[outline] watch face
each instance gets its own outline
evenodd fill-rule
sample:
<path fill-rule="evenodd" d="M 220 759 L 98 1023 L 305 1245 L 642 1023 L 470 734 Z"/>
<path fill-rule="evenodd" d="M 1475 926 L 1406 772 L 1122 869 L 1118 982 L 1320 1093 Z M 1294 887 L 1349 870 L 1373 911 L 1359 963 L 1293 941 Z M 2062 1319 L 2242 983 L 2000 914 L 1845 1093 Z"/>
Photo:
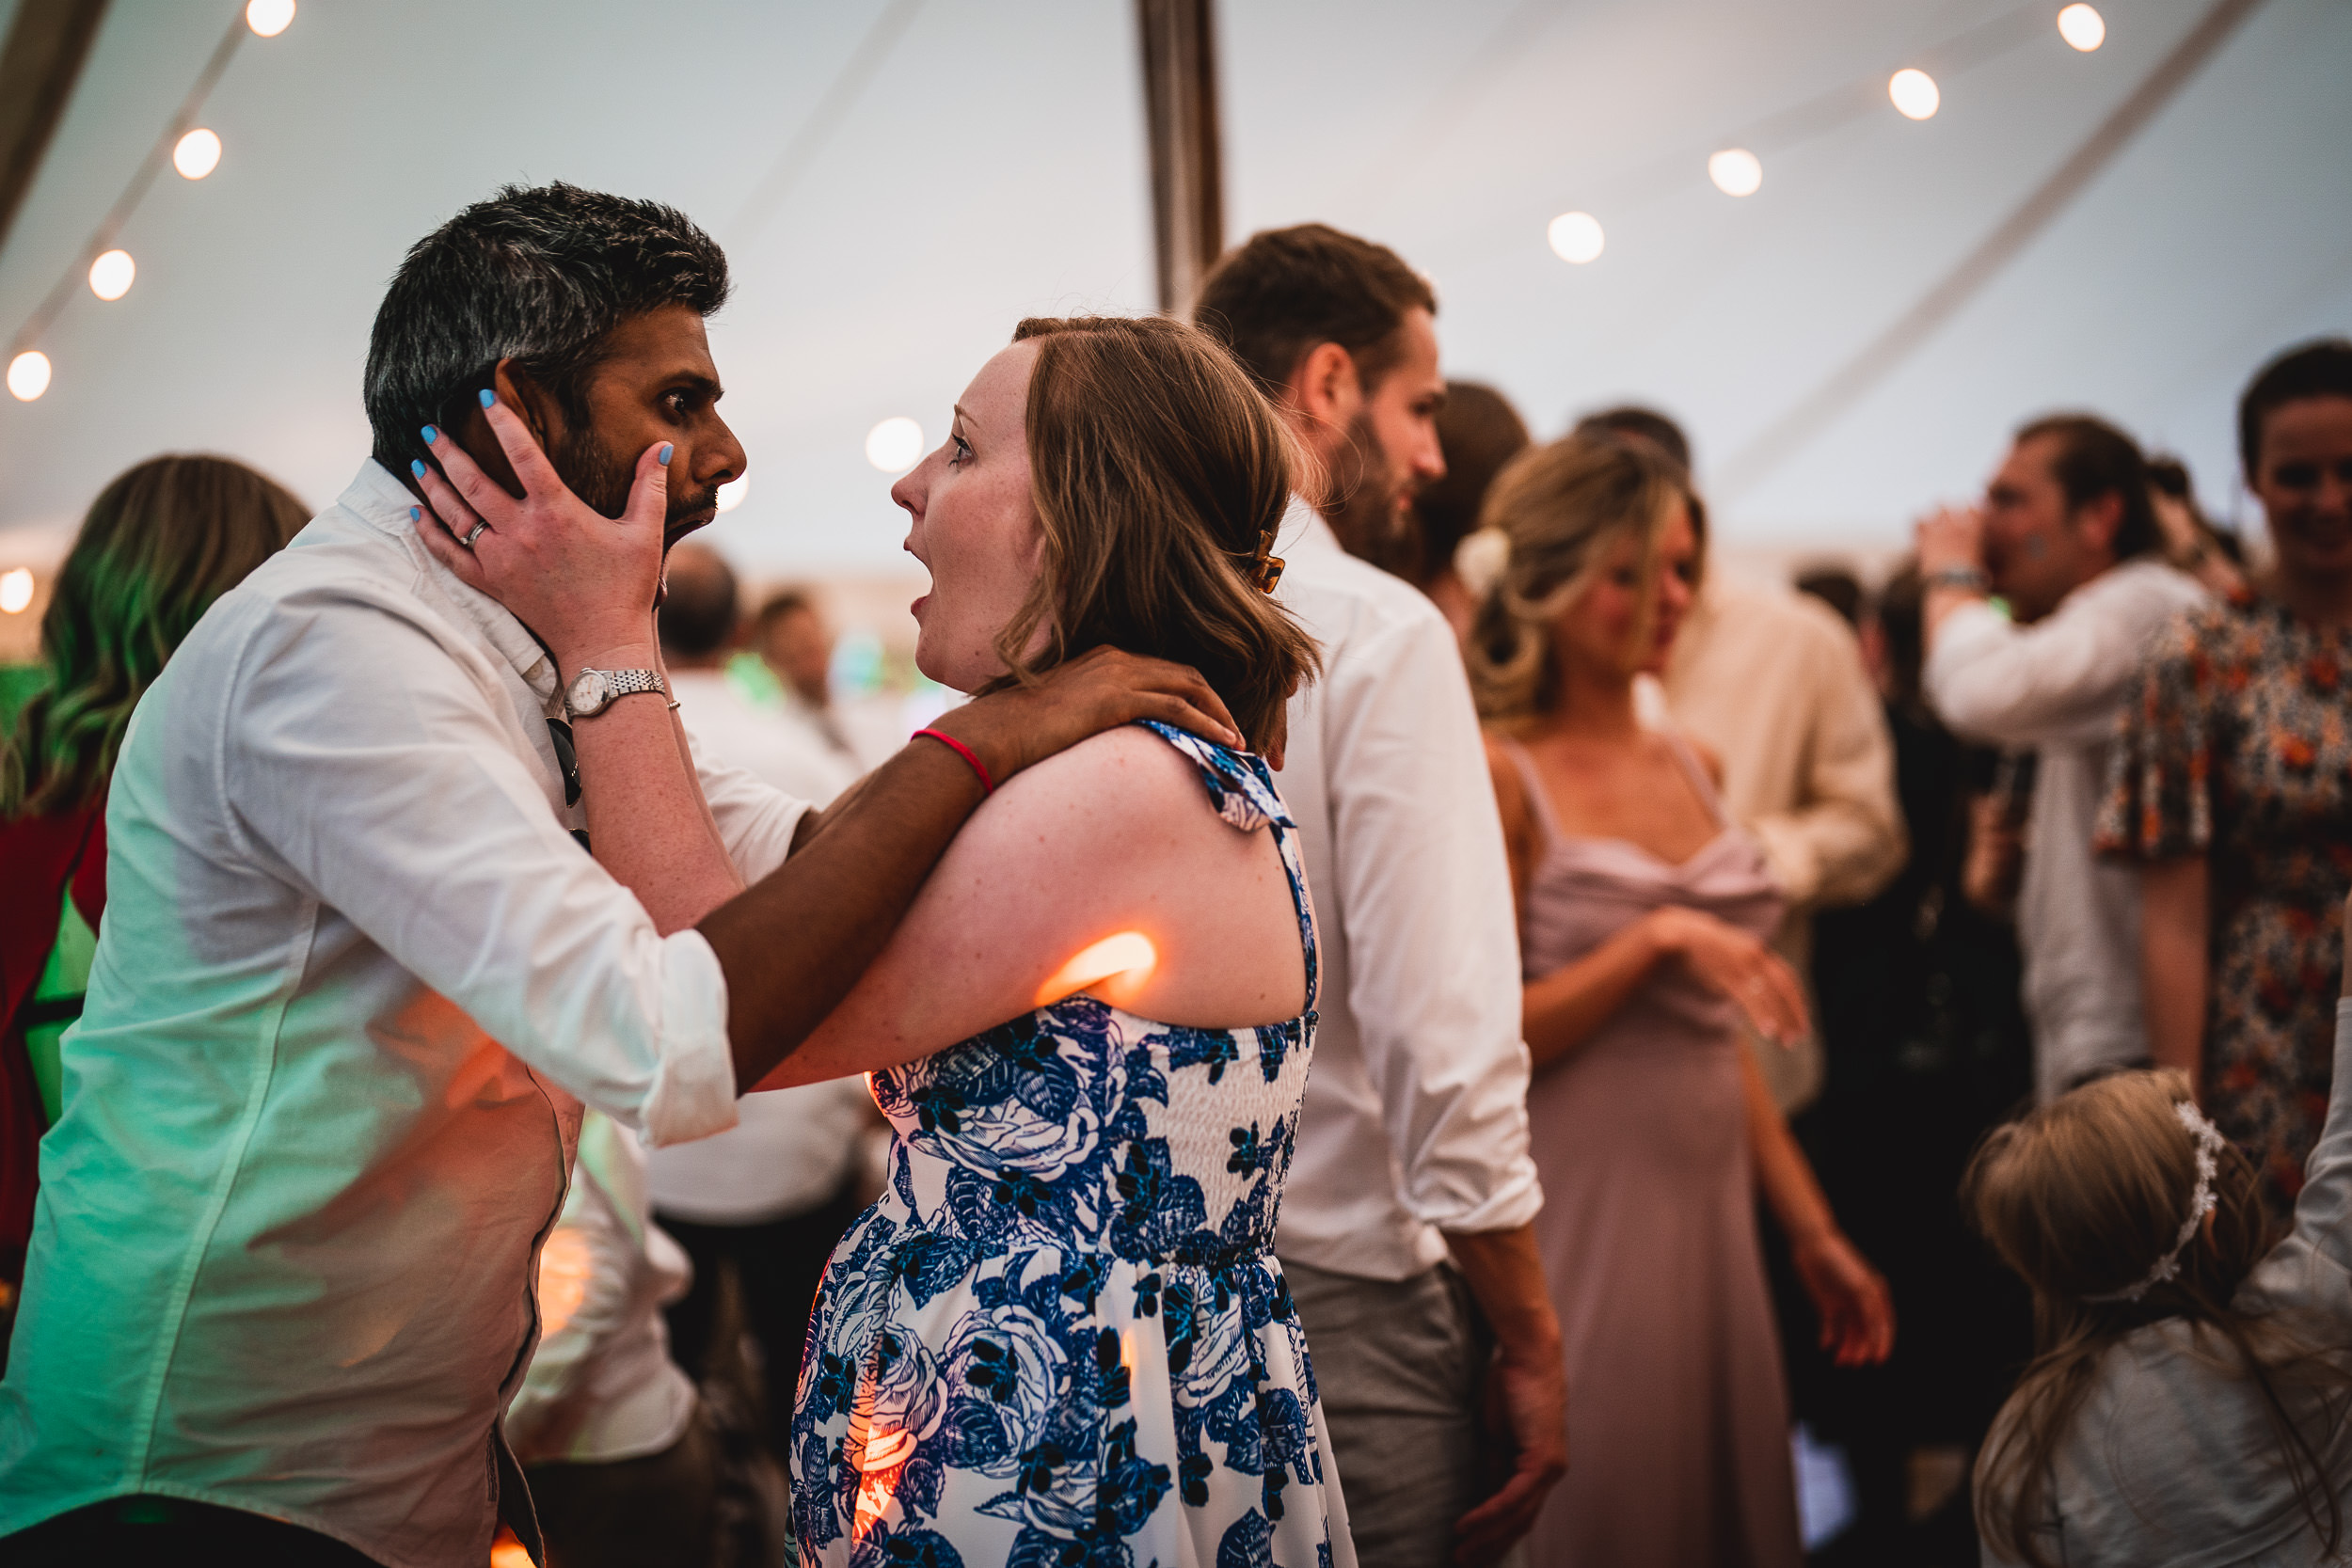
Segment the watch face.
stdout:
<path fill-rule="evenodd" d="M 567 707 L 577 715 L 591 715 L 599 710 L 607 701 L 605 677 L 602 672 L 591 669 L 579 672 L 566 689 L 565 700 Z"/>

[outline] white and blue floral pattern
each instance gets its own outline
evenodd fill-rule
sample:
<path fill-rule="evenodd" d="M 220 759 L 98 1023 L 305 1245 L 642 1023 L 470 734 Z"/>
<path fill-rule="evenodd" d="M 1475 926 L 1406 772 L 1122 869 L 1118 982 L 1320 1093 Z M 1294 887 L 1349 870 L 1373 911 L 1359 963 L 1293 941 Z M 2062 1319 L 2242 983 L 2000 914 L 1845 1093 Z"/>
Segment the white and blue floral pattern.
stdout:
<path fill-rule="evenodd" d="M 1271 1246 L 1313 1040 L 1316 949 L 1294 825 L 1263 761 L 1153 722 L 1147 725 L 1196 763 L 1220 817 L 1244 832 L 1272 828 L 1289 876 L 1307 960 L 1308 1011 L 1285 1024 L 1229 1031 L 1168 1026 L 1076 995 L 920 1060 L 870 1075 L 875 1100 L 894 1126 L 888 1190 L 836 1248 L 812 1318 L 792 1430 L 793 1510 L 803 1561 L 856 1568 L 1352 1568 L 1354 1558 L 1301 1327 Z"/>

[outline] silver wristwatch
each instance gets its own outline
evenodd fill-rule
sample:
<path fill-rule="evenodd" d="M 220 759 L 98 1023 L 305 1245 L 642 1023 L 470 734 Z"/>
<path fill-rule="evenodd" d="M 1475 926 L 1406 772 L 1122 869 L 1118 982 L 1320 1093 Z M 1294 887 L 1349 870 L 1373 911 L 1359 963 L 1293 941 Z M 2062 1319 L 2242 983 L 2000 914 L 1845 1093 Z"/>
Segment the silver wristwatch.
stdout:
<path fill-rule="evenodd" d="M 564 689 L 564 699 L 566 716 L 575 719 L 593 717 L 604 711 L 614 700 L 627 695 L 644 692 L 668 693 L 668 688 L 661 673 L 652 669 L 603 670 L 583 667 Z"/>
<path fill-rule="evenodd" d="M 1988 573 L 1979 566 L 1960 564 L 1941 567 L 1926 575 L 1924 586 L 1929 589 L 1942 589 L 1978 594 L 1988 594 L 1992 586 L 1992 580 Z"/>

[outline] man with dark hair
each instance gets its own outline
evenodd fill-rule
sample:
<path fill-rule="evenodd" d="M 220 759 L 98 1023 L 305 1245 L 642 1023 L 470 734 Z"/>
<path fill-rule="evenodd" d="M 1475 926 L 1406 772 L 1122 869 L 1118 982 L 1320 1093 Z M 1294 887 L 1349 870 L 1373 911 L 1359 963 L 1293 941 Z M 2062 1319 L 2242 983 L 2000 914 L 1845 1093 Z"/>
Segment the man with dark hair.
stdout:
<path fill-rule="evenodd" d="M 1323 942 L 1322 1023 L 1276 1246 L 1311 1343 L 1318 1384 L 1344 1483 L 1358 1560 L 1368 1568 L 1490 1563 L 1524 1533 L 1566 1463 L 1562 1342 L 1531 1231 L 1542 1196 L 1527 1145 L 1528 1057 L 1518 1034 L 1518 954 L 1507 862 L 1474 709 L 1451 628 L 1427 597 L 1371 563 L 1396 550 L 1400 510 L 1443 469 L 1433 416 L 1443 395 L 1429 287 L 1390 250 L 1317 224 L 1260 234 L 1220 261 L 1205 281 L 1197 313 L 1266 388 L 1327 482 L 1324 494 L 1295 501 L 1279 547 L 1289 562 L 1278 595 L 1319 642 L 1324 674 L 1291 702 L 1283 792 L 1298 820 Z M 1482 1449 L 1506 1456 L 1508 1475 L 1482 1472 Z M 1499 1418 L 1488 1449 L 1481 1413 Z"/>
<path fill-rule="evenodd" d="M 539 1336 L 538 1252 L 559 1213 L 585 1101 L 659 1146 L 731 1126 L 738 1089 L 759 1082 L 856 983 L 986 784 L 1110 724 L 1147 715 L 1226 734 L 1219 705 L 1190 672 L 1108 653 L 943 718 L 957 745 L 913 744 L 819 825 L 806 807 L 738 771 L 702 765 L 701 794 L 747 890 L 696 920 L 669 890 L 622 887 L 583 848 L 591 822 L 617 826 L 653 808 L 607 790 L 583 801 L 573 753 L 666 721 L 652 622 L 592 668 L 559 668 L 527 626 L 459 579 L 425 545 L 405 453 L 458 444 L 518 491 L 485 413 L 494 400 L 527 427 L 581 499 L 677 535 L 709 519 L 718 484 L 743 471 L 703 328 L 728 288 L 719 249 L 672 209 L 555 185 L 471 206 L 409 252 L 375 325 L 366 382 L 376 451 L 338 502 L 207 613 L 140 705 L 108 798 L 109 901 L 81 1022 L 65 1047 L 63 1112 L 43 1141 L 43 1185 L 0 1410 L 0 1529 L 10 1563 L 193 1560 L 435 1567 L 486 1562 L 501 1514 L 535 1548 L 538 1530 L 499 1422 Z"/>
<path fill-rule="evenodd" d="M 2197 582 L 2161 561 L 2145 463 L 2137 443 L 2108 423 L 2085 414 L 2039 418 L 2019 429 L 1979 507 L 1942 510 L 1917 526 L 1918 562 L 1927 587 L 1925 694 L 1955 734 L 2038 756 L 2017 916 L 2038 1093 L 2044 1101 L 2106 1068 L 2149 1060 L 2140 983 L 2138 877 L 2131 867 L 2097 863 L 2091 848 L 2117 717 L 2136 687 L 2143 658 L 2165 624 L 2207 597 Z"/>

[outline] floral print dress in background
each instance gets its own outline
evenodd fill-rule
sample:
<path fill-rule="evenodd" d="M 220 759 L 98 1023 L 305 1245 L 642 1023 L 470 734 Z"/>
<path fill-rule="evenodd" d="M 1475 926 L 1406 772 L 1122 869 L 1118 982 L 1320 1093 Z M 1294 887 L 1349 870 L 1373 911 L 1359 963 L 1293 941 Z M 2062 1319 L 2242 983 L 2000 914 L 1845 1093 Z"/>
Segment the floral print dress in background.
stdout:
<path fill-rule="evenodd" d="M 1317 950 L 1294 826 L 1263 761 L 1152 723 L 1197 766 L 1218 815 L 1239 832 L 1272 828 L 1287 871 L 1307 960 L 1308 1012 L 1281 1025 L 1227 1031 L 1169 1026 L 1075 995 L 926 1058 L 870 1075 L 874 1098 L 894 1127 L 887 1191 L 836 1248 L 813 1316 L 792 1429 L 793 1508 L 803 1560 L 869 1568 L 1352 1568 L 1354 1555 L 1300 1324 L 1271 1246 L 1311 1050 Z"/>
<path fill-rule="evenodd" d="M 2195 610 L 2174 625 L 2154 649 L 2140 697 L 2126 712 L 2110 770 L 2110 793 L 2098 832 L 2101 850 L 2153 861 L 2201 854 L 2210 873 L 2210 973 L 2200 1096 L 2216 1123 L 2255 1160 L 2272 1213 L 2287 1220 L 2328 1105 L 2335 1009 L 2342 967 L 2344 901 L 2352 886 L 2352 635 L 2308 628 L 2274 601 L 2261 599 Z"/>

